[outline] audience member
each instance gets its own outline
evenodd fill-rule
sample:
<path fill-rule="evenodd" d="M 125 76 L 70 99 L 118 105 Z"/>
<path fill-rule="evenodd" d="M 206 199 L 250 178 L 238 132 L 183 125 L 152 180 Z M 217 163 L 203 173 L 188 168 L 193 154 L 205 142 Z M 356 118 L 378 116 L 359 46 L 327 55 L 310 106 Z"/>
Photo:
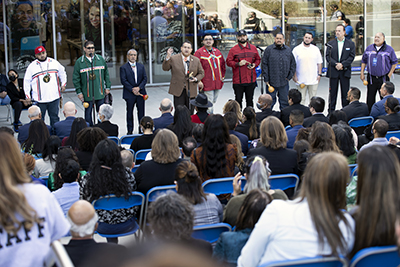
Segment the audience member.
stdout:
<path fill-rule="evenodd" d="M 388 147 L 372 146 L 360 152 L 358 159 L 358 169 L 356 207 L 353 216 L 356 223 L 354 248 L 351 253 L 352 257 L 358 250 L 369 247 L 395 245 L 396 243 L 395 232 L 396 212 L 399 202 L 398 197 L 398 193 L 400 189 L 400 167 L 398 159 Z"/>
<path fill-rule="evenodd" d="M 332 127 L 334 124 L 338 124 L 341 121 L 345 124 L 349 126 L 348 123 L 348 119 L 346 113 L 342 110 L 336 110 L 332 112 L 331 113 L 329 117 L 329 123 Z M 358 136 L 356 132 L 353 128 L 350 128 L 351 130 L 353 142 L 354 146 L 357 147 L 358 143 Z M 356 130 L 358 128 L 357 126 Z"/>
<path fill-rule="evenodd" d="M 92 155 L 98 143 L 103 140 L 107 138 L 107 134 L 101 129 L 97 127 L 87 127 L 80 131 L 77 136 L 77 140 L 79 148 L 76 152 L 76 156 L 78 157 L 81 168 L 86 171 L 89 169 L 90 164 L 92 160 Z"/>
<path fill-rule="evenodd" d="M 256 121 L 255 111 L 254 111 L 253 107 L 248 106 L 244 109 L 243 114 L 243 123 L 238 125 L 235 129 L 236 131 L 246 135 L 249 139 L 250 140 L 254 140 L 258 138 L 259 138 L 259 125 Z"/>
<path fill-rule="evenodd" d="M 347 158 L 348 164 L 356 164 L 357 160 L 357 153 L 354 145 L 351 127 L 346 124 L 345 122 L 341 121 L 337 124 L 332 125 L 332 129 L 335 135 L 335 137 L 336 143 L 343 155 Z"/>
<path fill-rule="evenodd" d="M 389 125 L 388 124 L 385 120 L 379 119 L 374 122 L 372 127 L 373 139 L 372 141 L 364 145 L 360 148 L 360 152 L 368 147 L 370 147 L 376 145 L 386 146 L 389 142 L 388 141 L 385 137 L 388 130 Z"/>
<path fill-rule="evenodd" d="M 175 182 L 177 193 L 183 196 L 193 205 L 194 215 L 194 226 L 199 225 L 220 223 L 222 220 L 223 209 L 221 204 L 215 194 L 209 193 L 208 194 L 204 193 L 202 186 L 202 182 L 199 176 L 198 170 L 194 164 L 189 161 L 181 161 L 177 166 L 175 172 Z"/>
<path fill-rule="evenodd" d="M 272 108 L 272 102 L 273 102 L 272 98 L 270 94 L 263 94 L 261 95 L 260 95 L 256 104 L 257 108 L 261 110 L 261 112 L 257 112 L 256 115 L 256 122 L 259 123 L 265 118 L 272 115 L 280 119 L 281 115 L 279 111 L 273 111 Z"/>
<path fill-rule="evenodd" d="M 194 221 L 194 212 L 193 207 L 185 197 L 171 192 L 172 193 L 159 196 L 155 202 L 153 202 L 149 209 L 149 223 L 152 230 L 153 236 L 161 241 L 180 243 L 186 246 L 192 247 L 211 256 L 212 250 L 211 244 L 205 241 L 192 238 L 191 235 L 193 231 Z"/>
<path fill-rule="evenodd" d="M 147 191 L 156 186 L 166 185 L 170 185 L 174 184 L 174 175 L 176 167 L 182 160 L 180 158 L 180 151 L 177 137 L 171 130 L 165 129 L 160 129 L 154 138 L 152 144 L 152 150 L 151 152 L 152 160 L 142 162 L 136 171 L 135 176 L 138 187 L 137 191 L 141 192 L 146 195 Z"/>
<path fill-rule="evenodd" d="M 30 183 L 31 180 L 25 172 L 25 168 L 22 159 L 19 146 L 14 138 L 7 134 L 0 134 L 0 166 L 0 181 L 2 193 L 0 195 L 0 239 L 2 242 L 2 246 L 0 250 L 0 266 L 43 266 L 46 258 L 51 249 L 50 244 L 67 234 L 69 229 L 69 225 L 63 214 L 56 200 L 44 186 Z"/>
<path fill-rule="evenodd" d="M 32 155 L 41 156 L 42 151 L 43 153 L 44 146 L 50 136 L 49 133 L 46 129 L 46 124 L 42 121 L 44 120 L 38 119 L 40 120 L 34 120 L 30 125 L 28 138 L 21 144 L 21 148 L 24 152 Z"/>
<path fill-rule="evenodd" d="M 285 148 L 288 141 L 286 133 L 283 125 L 281 121 L 274 116 L 270 116 L 263 120 L 260 127 L 261 131 L 261 146 L 257 148 L 253 149 L 248 152 L 248 157 L 260 155 L 266 158 L 270 165 L 271 170 L 273 175 L 281 174 L 294 173 L 298 173 L 297 159 L 297 155 L 295 151 Z"/>
<path fill-rule="evenodd" d="M 396 98 L 392 97 L 387 99 L 385 105 L 385 111 L 388 115 L 382 115 L 377 117 L 377 119 L 381 119 L 386 121 L 388 124 L 388 131 L 393 131 L 400 130 L 400 109 L 399 100 Z"/>
<path fill-rule="evenodd" d="M 153 132 L 154 125 L 153 122 L 152 118 L 148 116 L 143 116 L 140 122 L 140 126 L 141 130 L 143 133 L 143 135 L 136 137 L 132 142 L 130 148 L 131 149 L 136 152 L 140 150 L 147 149 L 151 149 L 151 145 L 154 137 Z"/>
<path fill-rule="evenodd" d="M 195 124 L 192 131 L 192 137 L 195 139 L 197 143 L 197 147 L 201 145 L 203 132 L 204 126 L 204 124 Z"/>
<path fill-rule="evenodd" d="M 135 166 L 134 161 L 134 157 L 131 151 L 124 149 L 122 150 L 121 151 L 121 157 L 122 163 L 124 167 L 130 170 Z"/>
<path fill-rule="evenodd" d="M 190 100 L 190 104 L 195 107 L 196 113 L 197 114 L 191 115 L 191 121 L 194 123 L 200 124 L 204 124 L 204 122 L 207 118 L 209 114 L 208 113 L 208 108 L 212 107 L 213 105 L 208 99 L 206 95 L 203 93 L 201 93 L 197 95 L 195 99 Z"/>
<path fill-rule="evenodd" d="M 96 127 L 100 128 L 109 136 L 114 136 L 118 137 L 119 135 L 119 126 L 116 124 L 111 123 L 110 120 L 113 115 L 114 111 L 114 109 L 111 105 L 107 104 L 102 104 L 99 109 L 98 114 L 98 119 L 99 123 L 93 126 Z"/>
<path fill-rule="evenodd" d="M 213 252 L 213 257 L 226 263 L 236 265 L 238 258 L 243 247 L 246 243 L 255 225 L 268 204 L 272 201 L 272 197 L 268 193 L 261 189 L 255 188 L 245 195 L 245 197 L 238 213 L 236 227 L 234 231 L 221 233 Z"/>
<path fill-rule="evenodd" d="M 35 159 L 32 155 L 24 153 L 23 154 L 23 161 L 25 165 L 27 174 L 28 174 L 31 179 L 33 183 L 39 183 L 45 185 L 46 185 L 46 182 L 44 180 L 37 178 L 33 176 L 33 172 L 35 167 L 35 163 L 36 163 Z"/>
<path fill-rule="evenodd" d="M 54 173 L 49 175 L 48 184 L 48 188 L 52 191 L 54 191 L 60 188 L 61 188 L 64 183 L 64 181 L 60 178 L 61 170 L 65 168 L 65 164 L 71 159 L 75 161 L 79 164 L 79 161 L 73 149 L 69 147 L 60 147 L 57 156 L 56 164 L 55 166 Z M 86 171 L 80 171 L 81 175 L 82 176 L 86 174 Z"/>
<path fill-rule="evenodd" d="M 349 121 L 354 118 L 362 117 L 365 116 L 369 116 L 369 110 L 367 104 L 359 101 L 361 97 L 361 91 L 356 87 L 351 87 L 347 94 L 347 100 L 349 101 L 349 105 L 345 106 L 341 110 L 345 112 Z"/>
<path fill-rule="evenodd" d="M 186 106 L 180 105 L 175 108 L 176 110 L 174 116 L 174 122 L 166 127 L 168 129 L 175 133 L 178 138 L 179 144 L 179 148 L 180 146 L 181 148 L 183 139 L 187 137 L 192 135 L 193 125 L 191 121 L 190 113 L 188 108 Z"/>
<path fill-rule="evenodd" d="M 43 118 L 39 107 L 35 105 L 32 105 L 28 110 L 28 117 L 30 120 L 30 122 L 20 127 L 19 126 L 18 142 L 21 144 L 25 142 L 29 135 L 29 130 L 31 123 L 35 120 Z M 47 125 L 46 126 L 48 130 L 48 136 L 50 136 L 51 131 L 51 127 Z"/>
<path fill-rule="evenodd" d="M 234 130 L 237 127 L 238 123 L 237 115 L 235 113 L 231 112 L 227 112 L 224 116 L 224 118 L 228 126 L 229 132 L 229 134 L 233 134 L 234 135 L 240 140 L 241 146 L 242 151 L 244 155 L 247 155 L 248 149 L 248 141 L 249 141 L 248 137 L 244 134 Z"/>
<path fill-rule="evenodd" d="M 10 135 L 14 136 L 14 131 L 10 128 L 5 126 L 1 126 L 0 129 L 0 134 L 3 133 L 9 133 Z"/>
<path fill-rule="evenodd" d="M 295 141 L 293 148 L 297 153 L 297 161 L 299 162 L 301 159 L 303 153 L 308 152 L 311 150 L 311 146 L 309 142 L 307 140 L 301 139 L 302 140 Z"/>
<path fill-rule="evenodd" d="M 94 233 L 96 230 L 98 225 L 97 221 L 98 217 L 92 205 L 87 201 L 83 200 L 79 200 L 72 205 L 67 214 L 67 219 L 71 226 L 70 232 L 72 237 L 68 244 L 64 245 L 65 248 L 75 267 L 87 266 L 84 263 L 86 259 L 90 258 L 91 254 L 93 257 L 95 253 L 99 256 L 96 252 L 103 249 L 111 253 L 115 250 L 123 252 L 127 252 L 124 247 L 111 243 L 97 243 L 93 238 Z"/>
<path fill-rule="evenodd" d="M 64 182 L 61 188 L 51 193 L 56 197 L 56 198 L 63 211 L 65 217 L 70 208 L 75 202 L 79 200 L 79 185 L 77 181 L 79 178 L 79 167 L 80 169 L 79 163 L 72 159 L 70 159 L 63 164 L 62 168 L 59 173 L 59 178 Z"/>
<path fill-rule="evenodd" d="M 62 146 L 71 146 L 74 151 L 78 151 L 79 147 L 77 140 L 77 136 L 79 132 L 83 129 L 88 127 L 88 124 L 84 118 L 78 117 L 79 118 L 75 118 L 72 124 L 70 133 L 68 137 L 64 137 L 62 140 Z"/>
<path fill-rule="evenodd" d="M 47 140 L 44 146 L 42 153 L 42 158 L 36 160 L 36 164 L 35 166 L 34 173 L 37 178 L 45 176 L 47 176 L 52 172 L 54 172 L 55 165 L 57 156 L 58 150 L 61 145 L 61 142 L 57 135 L 51 135 Z"/>
<path fill-rule="evenodd" d="M 272 199 L 279 199 L 286 200 L 288 199 L 285 193 L 281 189 L 272 190 L 268 181 L 271 171 L 269 168 L 269 164 L 263 156 L 254 156 L 247 159 L 246 163 L 242 171 L 243 173 L 238 173 L 235 177 L 233 184 L 233 198 L 231 198 L 225 208 L 224 213 L 223 221 L 233 226 L 237 226 L 237 220 L 239 211 L 241 206 L 249 192 L 255 189 L 260 189 L 266 192 L 271 195 Z M 246 184 L 244 188 L 244 192 L 242 192 L 241 187 L 241 178 L 243 174 L 246 179 Z"/>
<path fill-rule="evenodd" d="M 225 104 L 223 108 L 223 114 L 225 114 L 229 112 L 232 112 L 236 114 L 239 122 L 239 124 L 243 123 L 243 117 L 239 103 L 235 100 L 229 99 Z"/>
<path fill-rule="evenodd" d="M 287 144 L 287 148 L 292 149 L 294 145 L 297 135 L 299 130 L 303 128 L 304 116 L 303 112 L 300 110 L 292 110 L 290 114 L 289 121 L 291 128 L 286 129 L 286 132 L 288 140 Z"/>
<path fill-rule="evenodd" d="M 323 113 L 325 106 L 325 101 L 322 97 L 315 96 L 311 98 L 311 100 L 310 105 L 309 105 L 312 116 L 304 119 L 303 127 L 310 127 L 317 121 L 319 121 L 329 123 L 328 119 Z"/>
<path fill-rule="evenodd" d="M 380 92 L 381 100 L 373 104 L 372 108 L 371 109 L 370 116 L 376 118 L 379 116 L 386 115 L 385 106 L 386 100 L 389 98 L 394 97 L 393 95 L 395 90 L 395 86 L 392 82 L 388 81 L 384 83 L 383 83 L 380 89 Z"/>
<path fill-rule="evenodd" d="M 165 98 L 161 101 L 159 109 L 162 113 L 160 117 L 156 118 L 153 119 L 154 125 L 154 130 L 166 128 L 169 125 L 174 122 L 174 116 L 172 115 L 173 107 L 172 102 L 169 98 Z"/>
<path fill-rule="evenodd" d="M 127 199 L 132 191 L 136 191 L 136 183 L 135 178 L 131 172 L 126 169 L 122 164 L 120 152 L 116 143 L 112 140 L 106 139 L 99 142 L 94 151 L 92 161 L 88 173 L 79 180 L 80 190 L 80 198 L 88 201 L 91 203 L 101 197 L 111 194 L 118 196 L 123 196 Z M 112 234 L 128 232 L 136 226 L 135 217 L 135 208 L 128 209 L 108 210 L 97 210 L 99 217 L 99 225 L 97 231 L 104 234 Z M 118 238 L 107 238 L 108 242 L 118 243 Z"/>
<path fill-rule="evenodd" d="M 297 89 L 290 89 L 288 93 L 288 100 L 289 106 L 285 108 L 281 111 L 281 120 L 283 123 L 285 127 L 290 124 L 289 123 L 289 119 L 291 111 L 297 109 L 302 111 L 304 115 L 304 118 L 308 118 L 312 115 L 309 108 L 305 106 L 300 104 L 302 99 L 302 97 L 301 92 Z"/>
<path fill-rule="evenodd" d="M 185 159 L 190 161 L 190 157 L 192 152 L 196 147 L 197 149 L 197 143 L 195 139 L 196 138 L 190 137 L 186 137 L 183 141 L 182 151 L 184 158 Z"/>
<path fill-rule="evenodd" d="M 345 255 L 353 249 L 355 224 L 350 214 L 344 211 L 346 204 L 346 186 L 349 176 L 348 164 L 345 158 L 338 153 L 329 152 L 317 155 L 310 161 L 305 172 L 299 198 L 293 201 L 272 201 L 263 212 L 248 241 L 243 248 L 238 259 L 238 266 L 244 266 L 249 267 L 262 265 L 268 262 L 291 260 L 327 255 Z"/>
<path fill-rule="evenodd" d="M 234 173 L 238 173 L 243 167 L 244 165 L 244 161 L 243 159 L 244 155 L 242 151 L 241 143 L 237 136 L 233 135 L 235 134 L 230 134 L 230 139 L 232 144 L 236 145 L 237 151 L 237 160 L 235 164 L 235 169 Z"/>
<path fill-rule="evenodd" d="M 300 140 L 304 140 L 308 142 L 311 130 L 311 127 L 307 128 L 302 128 L 299 130 L 297 135 L 296 138 L 295 142 L 299 141 Z"/>
<path fill-rule="evenodd" d="M 191 156 L 191 160 L 196 166 L 203 182 L 211 178 L 233 177 L 236 160 L 237 149 L 230 141 L 229 133 L 227 123 L 221 115 L 217 114 L 211 114 L 205 122 L 202 139 L 202 143 L 198 148 L 194 150 Z"/>
<path fill-rule="evenodd" d="M 56 122 L 54 125 L 52 130 L 53 134 L 58 136 L 61 140 L 66 137 L 70 135 L 72 125 L 74 120 L 75 120 L 75 116 L 77 112 L 76 107 L 74 103 L 70 101 L 68 101 L 68 102 L 64 104 L 63 112 L 65 119 L 66 120 Z"/>

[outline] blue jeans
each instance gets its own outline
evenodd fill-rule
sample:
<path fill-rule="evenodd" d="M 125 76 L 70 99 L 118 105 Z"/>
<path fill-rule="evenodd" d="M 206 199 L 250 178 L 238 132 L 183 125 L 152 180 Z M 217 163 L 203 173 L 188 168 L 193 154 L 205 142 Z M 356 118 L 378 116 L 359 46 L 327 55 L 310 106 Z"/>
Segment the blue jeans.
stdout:
<path fill-rule="evenodd" d="M 40 109 L 42 114 L 42 118 L 43 120 L 45 119 L 46 111 L 48 111 L 50 119 L 50 123 L 51 127 L 53 127 L 55 123 L 59 121 L 59 117 L 58 115 L 59 111 L 59 107 L 60 99 L 53 100 L 55 101 L 44 103 L 38 103 L 37 105 Z"/>
<path fill-rule="evenodd" d="M 7 94 L 4 98 L 0 98 L 0 105 L 5 105 L 10 104 L 10 100 L 11 101 L 8 95 Z"/>
<path fill-rule="evenodd" d="M 89 105 L 89 107 L 87 108 L 85 108 L 85 120 L 90 124 L 88 125 L 93 126 L 92 116 L 92 112 L 93 102 L 91 101 L 86 101 Z M 103 99 L 97 100 L 95 100 L 96 110 L 97 114 L 99 110 L 99 108 L 103 103 L 104 105 L 104 97 Z"/>
<path fill-rule="evenodd" d="M 273 93 L 269 93 L 268 88 L 267 89 L 267 93 L 271 95 L 273 102 L 271 108 L 272 109 L 277 101 L 276 99 L 278 93 L 279 100 L 280 110 L 284 109 L 285 107 L 289 106 L 288 102 L 288 98 L 289 84 L 287 83 L 286 85 L 279 87 L 275 87 L 275 89 Z"/>

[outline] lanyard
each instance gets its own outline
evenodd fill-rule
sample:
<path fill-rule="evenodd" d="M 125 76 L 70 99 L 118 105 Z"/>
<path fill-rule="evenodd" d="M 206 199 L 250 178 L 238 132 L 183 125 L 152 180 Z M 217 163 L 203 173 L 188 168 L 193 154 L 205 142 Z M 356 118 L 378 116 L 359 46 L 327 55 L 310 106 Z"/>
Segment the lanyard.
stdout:
<path fill-rule="evenodd" d="M 209 54 L 213 61 L 214 66 L 215 70 L 217 67 L 215 59 L 216 57 L 213 50 L 212 49 L 212 53 L 210 53 L 210 52 L 207 48 L 206 50 Z"/>

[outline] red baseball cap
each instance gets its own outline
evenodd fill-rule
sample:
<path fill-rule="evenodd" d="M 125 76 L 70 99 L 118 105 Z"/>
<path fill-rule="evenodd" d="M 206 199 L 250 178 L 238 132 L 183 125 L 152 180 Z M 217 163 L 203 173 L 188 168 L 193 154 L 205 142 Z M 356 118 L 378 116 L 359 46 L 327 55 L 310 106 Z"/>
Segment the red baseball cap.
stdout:
<path fill-rule="evenodd" d="M 39 46 L 37 47 L 36 47 L 35 51 L 35 55 L 41 53 L 41 52 L 45 52 L 46 50 L 43 46 Z"/>

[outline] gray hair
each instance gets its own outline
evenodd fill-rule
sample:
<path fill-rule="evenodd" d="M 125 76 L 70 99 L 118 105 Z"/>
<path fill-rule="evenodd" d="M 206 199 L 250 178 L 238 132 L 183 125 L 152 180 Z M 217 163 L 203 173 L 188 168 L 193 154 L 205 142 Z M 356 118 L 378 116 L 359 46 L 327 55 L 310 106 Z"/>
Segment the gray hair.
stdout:
<path fill-rule="evenodd" d="M 97 213 L 94 213 L 94 215 L 86 224 L 80 225 L 75 224 L 69 216 L 68 212 L 66 217 L 71 226 L 70 231 L 75 233 L 81 237 L 83 237 L 88 236 L 93 234 L 95 230 L 95 226 L 98 220 L 98 216 Z"/>
<path fill-rule="evenodd" d="M 39 107 L 35 105 L 32 105 L 28 110 L 28 117 L 30 118 L 39 116 L 40 113 L 41 115 L 41 111 Z"/>
<path fill-rule="evenodd" d="M 108 104 L 102 104 L 99 109 L 99 113 L 105 117 L 104 119 L 106 120 L 110 120 L 113 115 L 114 110 L 112 106 Z"/>
<path fill-rule="evenodd" d="M 122 150 L 121 153 L 122 165 L 127 168 L 131 169 L 133 162 L 133 153 L 128 150 Z"/>
<path fill-rule="evenodd" d="M 248 168 L 247 175 L 247 180 L 246 184 L 244 188 L 244 193 L 248 193 L 252 190 L 257 188 L 261 189 L 270 190 L 270 185 L 268 181 L 268 180 L 270 173 L 269 165 L 268 161 L 264 161 L 261 157 L 257 156 L 253 157 L 255 158 L 251 157 L 246 163 L 246 166 L 251 166 Z"/>
<path fill-rule="evenodd" d="M 129 55 L 130 52 L 136 52 L 137 54 L 137 50 L 136 50 L 132 48 L 133 49 L 131 49 L 127 51 L 127 55 Z"/>

